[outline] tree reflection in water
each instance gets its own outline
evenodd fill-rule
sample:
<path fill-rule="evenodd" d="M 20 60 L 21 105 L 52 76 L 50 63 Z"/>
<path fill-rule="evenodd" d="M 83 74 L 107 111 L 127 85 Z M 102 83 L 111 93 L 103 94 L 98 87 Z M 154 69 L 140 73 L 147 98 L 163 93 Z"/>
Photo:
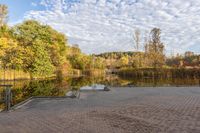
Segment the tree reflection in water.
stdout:
<path fill-rule="evenodd" d="M 156 78 L 144 78 L 146 77 L 140 78 L 136 78 L 138 79 L 131 77 L 121 78 L 115 75 L 106 75 L 108 76 L 96 77 L 89 77 L 67 78 L 63 78 L 63 80 L 49 79 L 43 80 L 23 81 L 16 81 L 15 83 L 10 81 L 6 84 L 13 84 L 14 86 L 12 89 L 13 96 L 13 100 L 12 105 L 14 105 L 30 97 L 35 96 L 66 96 L 67 92 L 72 91 L 74 95 L 79 95 L 78 92 L 79 89 L 84 86 L 91 86 L 94 84 L 101 84 L 107 86 L 121 86 L 142 87 L 146 87 L 167 86 L 199 86 L 200 82 L 200 80 L 198 79 L 180 79 L 172 78 L 168 79 Z M 3 88 L 0 88 L 0 92 L 2 95 L 2 92 Z M 0 104 L 0 109 L 2 106 L 2 104 Z"/>

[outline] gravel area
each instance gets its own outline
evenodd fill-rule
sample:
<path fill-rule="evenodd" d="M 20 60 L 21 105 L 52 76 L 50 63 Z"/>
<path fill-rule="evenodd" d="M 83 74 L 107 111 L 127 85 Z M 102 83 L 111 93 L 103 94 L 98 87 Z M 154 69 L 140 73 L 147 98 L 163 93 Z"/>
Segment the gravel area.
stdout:
<path fill-rule="evenodd" d="M 109 92 L 93 91 L 81 92 L 79 99 L 61 98 L 51 99 L 53 98 L 38 98 L 30 100 L 25 104 L 12 111 L 0 113 L 0 133 L 160 133 L 200 133 L 200 87 L 155 87 L 157 88 L 149 87 L 114 87 Z"/>

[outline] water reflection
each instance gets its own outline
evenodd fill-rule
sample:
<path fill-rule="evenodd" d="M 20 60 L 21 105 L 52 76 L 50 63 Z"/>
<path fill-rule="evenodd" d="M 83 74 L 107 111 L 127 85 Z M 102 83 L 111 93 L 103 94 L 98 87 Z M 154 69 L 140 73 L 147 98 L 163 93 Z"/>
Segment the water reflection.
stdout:
<path fill-rule="evenodd" d="M 80 91 L 89 90 L 101 90 L 108 91 L 109 89 L 110 88 L 106 86 L 124 86 L 135 87 L 162 86 L 199 86 L 200 84 L 200 80 L 198 79 L 177 79 L 173 78 L 169 79 L 143 78 L 137 79 L 131 78 L 125 77 L 127 78 L 121 78 L 116 75 L 106 75 L 108 76 L 96 77 L 85 77 L 71 78 L 67 77 L 60 81 L 54 79 L 29 81 L 15 81 L 17 82 L 10 81 L 5 83 L 8 84 L 12 84 L 13 86 L 12 90 L 13 96 L 12 105 L 14 105 L 30 97 L 35 96 L 63 96 L 80 97 Z M 2 94 L 3 88 L 1 86 L 0 91 L 1 96 Z M 0 108 L 4 107 L 2 106 L 4 105 L 0 104 Z M 1 102 L 1 97 L 0 100 Z"/>
<path fill-rule="evenodd" d="M 77 87 L 72 87 L 72 89 L 66 93 L 66 97 L 73 98 L 80 98 L 81 92 L 86 92 L 91 91 L 89 92 L 100 91 L 110 91 L 109 87 L 101 84 L 91 84 L 93 85 L 89 85 L 81 87 L 78 89 L 75 88 Z"/>
<path fill-rule="evenodd" d="M 80 91 L 104 91 L 106 87 L 105 85 L 99 84 L 94 84 L 90 86 L 84 86 L 80 88 Z"/>

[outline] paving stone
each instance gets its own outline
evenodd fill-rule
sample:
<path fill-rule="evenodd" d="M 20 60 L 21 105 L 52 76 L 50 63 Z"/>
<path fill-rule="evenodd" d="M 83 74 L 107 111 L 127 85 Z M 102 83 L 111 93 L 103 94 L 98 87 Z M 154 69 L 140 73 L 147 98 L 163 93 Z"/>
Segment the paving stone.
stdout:
<path fill-rule="evenodd" d="M 0 133 L 160 133 L 200 133 L 200 88 L 196 87 L 186 88 L 182 87 L 178 88 L 174 87 L 166 88 L 160 88 L 111 88 L 111 92 L 93 92 L 83 93 L 84 97 L 80 97 L 80 99 L 35 99 L 17 109 L 7 113 L 0 113 Z"/>

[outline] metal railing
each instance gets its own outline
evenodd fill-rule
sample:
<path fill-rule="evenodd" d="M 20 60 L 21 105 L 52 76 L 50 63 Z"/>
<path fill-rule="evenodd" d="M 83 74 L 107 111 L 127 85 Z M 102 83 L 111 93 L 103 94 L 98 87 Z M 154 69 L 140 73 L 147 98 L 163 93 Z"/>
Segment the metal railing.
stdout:
<path fill-rule="evenodd" d="M 4 88 L 2 92 L 1 91 L 0 103 L 3 103 L 5 106 L 5 110 L 8 111 L 10 110 L 12 101 L 12 93 L 11 89 L 12 85 L 0 85 L 0 87 L 3 87 Z"/>

